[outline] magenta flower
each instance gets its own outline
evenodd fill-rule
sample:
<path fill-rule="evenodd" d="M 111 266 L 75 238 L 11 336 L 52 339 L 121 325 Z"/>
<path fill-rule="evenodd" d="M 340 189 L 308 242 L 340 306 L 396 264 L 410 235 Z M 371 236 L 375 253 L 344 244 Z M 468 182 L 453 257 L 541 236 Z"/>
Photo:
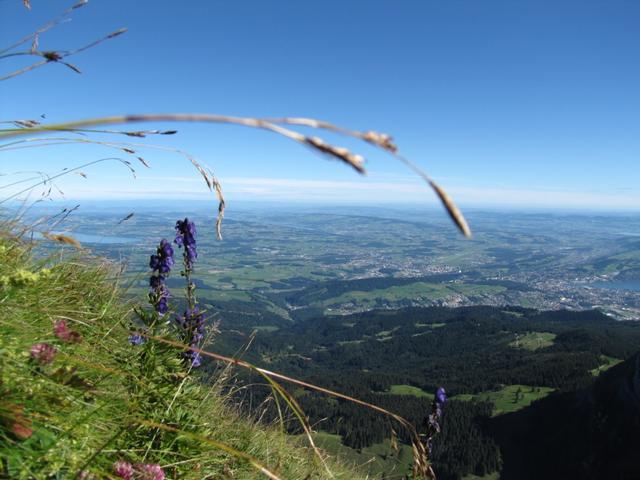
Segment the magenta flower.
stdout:
<path fill-rule="evenodd" d="M 137 464 L 135 467 L 136 474 L 137 474 L 135 478 L 141 480 L 165 480 L 165 475 L 162 469 L 159 465 L 155 464 Z"/>
<path fill-rule="evenodd" d="M 32 359 L 42 364 L 48 364 L 52 362 L 55 355 L 57 351 L 55 347 L 46 343 L 37 343 L 32 346 L 30 350 L 30 355 Z"/>
<path fill-rule="evenodd" d="M 57 320 L 54 324 L 54 334 L 60 339 L 67 342 L 81 342 L 82 338 L 81 334 L 75 331 L 70 330 L 66 324 L 65 320 L 61 319 L 62 320 Z"/>
<path fill-rule="evenodd" d="M 61 319 L 62 320 L 57 320 L 54 324 L 54 333 L 58 338 L 65 339 L 68 335 L 69 331 L 66 323 L 65 320 Z"/>
<path fill-rule="evenodd" d="M 114 463 L 113 468 L 115 475 L 126 480 L 133 480 L 134 476 L 134 470 L 132 464 L 124 460 L 120 460 Z"/>
<path fill-rule="evenodd" d="M 122 460 L 120 460 L 114 463 L 113 468 L 115 475 L 120 478 L 127 480 L 165 480 L 165 475 L 161 467 L 156 464 L 144 464 L 140 463 L 133 465 L 129 462 Z"/>

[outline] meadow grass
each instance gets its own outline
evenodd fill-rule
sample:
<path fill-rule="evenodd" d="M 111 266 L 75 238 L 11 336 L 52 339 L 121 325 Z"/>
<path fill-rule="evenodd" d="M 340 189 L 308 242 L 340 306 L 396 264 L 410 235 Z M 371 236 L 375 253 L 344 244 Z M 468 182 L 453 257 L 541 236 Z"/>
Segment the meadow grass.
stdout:
<path fill-rule="evenodd" d="M 328 474 L 310 449 L 302 446 L 276 428 L 255 423 L 239 414 L 224 392 L 224 375 L 205 385 L 199 375 L 185 368 L 178 351 L 169 345 L 149 339 L 142 345 L 131 345 L 128 340 L 134 305 L 122 299 L 115 266 L 96 258 L 87 258 L 85 253 L 60 253 L 45 259 L 33 257 L 30 244 L 10 236 L 7 229 L 0 229 L 0 458 L 1 478 L 115 478 L 112 465 L 119 460 L 160 465 L 168 478 L 257 478 L 270 471 L 277 478 L 330 478 Z M 35 344 L 47 344 L 56 350 L 50 363 L 31 358 L 30 351 Z M 62 320 L 75 334 L 72 342 L 56 336 L 53 326 Z M 358 478 L 357 473 L 329 461 L 329 468 L 337 478 Z M 162 326 L 156 333 L 162 336 L 170 336 L 169 326 Z"/>
<path fill-rule="evenodd" d="M 623 360 L 608 356 L 601 355 L 602 364 L 594 369 L 591 370 L 591 374 L 594 376 L 597 376 L 623 361 Z"/>
<path fill-rule="evenodd" d="M 532 402 L 545 397 L 554 391 L 552 388 L 544 387 L 536 387 L 515 384 L 506 386 L 499 390 L 483 392 L 476 394 L 459 394 L 451 397 L 452 400 L 469 401 L 491 401 L 494 405 L 492 414 L 495 416 L 516 411 L 529 406 Z M 433 394 L 411 385 L 391 385 L 390 390 L 384 393 L 391 395 L 409 395 L 431 399 L 433 398 Z M 609 363 L 607 369 L 617 363 Z"/>
<path fill-rule="evenodd" d="M 316 442 L 320 448 L 346 465 L 351 467 L 371 478 L 401 479 L 411 477 L 412 457 L 411 448 L 407 445 L 398 445 L 398 451 L 393 449 L 389 440 L 384 441 L 361 449 L 355 449 L 342 444 L 340 435 L 320 431 L 313 435 Z M 299 440 L 304 441 L 304 437 Z"/>
<path fill-rule="evenodd" d="M 466 476 L 462 477 L 462 480 L 499 480 L 500 476 L 499 472 L 494 472 L 483 476 L 479 476 L 471 474 Z"/>
<path fill-rule="evenodd" d="M 515 384 L 513 385 L 508 385 L 499 390 L 483 392 L 476 394 L 462 394 L 456 395 L 451 399 L 467 401 L 490 401 L 495 405 L 492 414 L 494 416 L 517 411 L 528 406 L 535 401 L 545 397 L 554 391 L 554 388 L 544 387 L 537 387 Z"/>
<path fill-rule="evenodd" d="M 389 391 L 384 393 L 396 395 L 410 395 L 418 397 L 422 397 L 430 399 L 430 400 L 434 398 L 434 394 L 425 391 L 417 387 L 409 385 L 404 384 L 400 385 L 391 385 Z"/>
<path fill-rule="evenodd" d="M 511 347 L 524 349 L 532 351 L 548 347 L 553 345 L 556 337 L 556 334 L 549 332 L 528 332 L 510 343 L 509 344 Z"/>
<path fill-rule="evenodd" d="M 364 305 L 375 305 L 378 300 L 394 302 L 421 298 L 431 300 L 442 299 L 451 295 L 460 294 L 469 296 L 498 294 L 503 292 L 507 289 L 501 286 L 487 285 L 444 284 L 427 282 L 415 282 L 406 285 L 363 291 L 352 290 L 335 297 L 310 304 L 327 308 L 334 307 L 351 302 Z"/>

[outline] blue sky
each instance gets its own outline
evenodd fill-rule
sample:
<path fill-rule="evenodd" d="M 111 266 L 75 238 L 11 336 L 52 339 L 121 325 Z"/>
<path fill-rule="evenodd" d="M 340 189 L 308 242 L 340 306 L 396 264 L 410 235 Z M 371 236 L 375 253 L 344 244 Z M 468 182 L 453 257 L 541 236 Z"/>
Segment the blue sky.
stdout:
<path fill-rule="evenodd" d="M 200 112 L 247 116 L 309 116 L 361 130 L 372 129 L 392 134 L 404 154 L 422 166 L 465 207 L 502 206 L 511 207 L 638 209 L 640 205 L 640 28 L 640 2 L 633 0 L 432 1 L 200 1 L 92 0 L 69 21 L 40 36 L 41 50 L 75 48 L 120 27 L 128 27 L 128 33 L 69 59 L 84 71 L 81 76 L 60 65 L 51 65 L 0 84 L 0 114 L 1 120 L 36 118 L 43 114 L 53 121 L 122 113 L 165 112 Z M 178 128 L 178 136 L 152 138 L 147 143 L 183 149 L 210 165 L 219 177 L 229 200 L 270 200 L 343 203 L 435 203 L 434 196 L 405 168 L 384 154 L 338 137 L 324 136 L 367 156 L 369 175 L 364 178 L 293 143 L 266 133 L 228 126 L 162 124 L 148 127 Z M 107 163 L 86 170 L 87 178 L 71 174 L 58 184 L 69 198 L 203 197 L 207 192 L 193 169 L 179 155 L 138 148 L 153 169 L 140 169 L 135 181 L 119 165 Z M 0 152 L 0 173 L 28 170 L 53 171 L 115 154 L 109 149 L 84 146 L 62 146 Z M 20 0 L 0 0 L 0 46 L 31 32 L 73 2 L 32 0 L 32 11 L 25 11 Z M 16 60 L 2 60 L 2 73 L 23 64 Z"/>

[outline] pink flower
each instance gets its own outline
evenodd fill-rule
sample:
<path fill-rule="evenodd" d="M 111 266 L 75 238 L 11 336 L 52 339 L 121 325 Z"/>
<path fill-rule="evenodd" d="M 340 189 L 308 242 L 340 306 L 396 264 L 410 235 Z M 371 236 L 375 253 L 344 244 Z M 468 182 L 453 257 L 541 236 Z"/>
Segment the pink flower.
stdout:
<path fill-rule="evenodd" d="M 75 331 L 69 330 L 65 320 L 61 319 L 56 321 L 54 325 L 54 334 L 59 338 L 64 341 L 71 342 L 81 342 L 82 338 L 81 334 Z"/>
<path fill-rule="evenodd" d="M 159 465 L 155 464 L 137 464 L 135 467 L 136 472 L 140 475 L 135 477 L 141 480 L 165 480 L 165 475 L 162 469 Z"/>
<path fill-rule="evenodd" d="M 134 470 L 132 464 L 124 460 L 120 460 L 114 463 L 113 468 L 115 475 L 126 480 L 133 480 L 134 476 Z"/>
<path fill-rule="evenodd" d="M 114 463 L 113 468 L 115 475 L 125 480 L 165 480 L 165 475 L 161 467 L 156 464 L 144 464 L 140 463 L 133 465 L 125 460 L 120 460 Z"/>
<path fill-rule="evenodd" d="M 31 358 L 37 361 L 42 364 L 47 364 L 51 363 L 57 351 L 55 347 L 46 343 L 38 343 L 31 346 L 30 352 Z"/>
<path fill-rule="evenodd" d="M 62 320 L 57 320 L 54 324 L 54 333 L 58 338 L 62 339 L 66 339 L 67 335 L 68 337 L 69 331 L 65 320 L 60 319 Z"/>

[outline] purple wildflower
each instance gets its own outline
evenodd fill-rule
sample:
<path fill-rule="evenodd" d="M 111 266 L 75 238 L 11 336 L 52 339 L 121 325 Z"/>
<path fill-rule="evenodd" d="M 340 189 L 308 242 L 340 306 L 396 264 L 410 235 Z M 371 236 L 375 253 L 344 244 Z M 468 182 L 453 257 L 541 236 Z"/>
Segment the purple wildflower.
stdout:
<path fill-rule="evenodd" d="M 128 339 L 129 341 L 132 345 L 140 345 L 144 343 L 145 341 L 145 337 L 139 333 L 135 333 L 131 335 L 130 335 Z"/>
<path fill-rule="evenodd" d="M 165 284 L 166 277 L 169 273 L 174 263 L 173 255 L 174 253 L 171 245 L 167 240 L 162 239 L 158 247 L 155 255 L 151 255 L 149 264 L 154 273 L 150 278 L 149 283 L 151 290 L 149 294 L 149 298 L 150 302 L 161 316 L 168 312 L 168 305 L 169 291 Z"/>
<path fill-rule="evenodd" d="M 136 479 L 145 480 L 165 480 L 165 475 L 162 469 L 159 465 L 155 464 L 135 464 Z"/>
<path fill-rule="evenodd" d="M 52 362 L 55 355 L 57 351 L 55 347 L 46 343 L 37 343 L 32 346 L 30 350 L 30 354 L 31 358 L 42 364 L 48 364 Z"/>
<path fill-rule="evenodd" d="M 447 399 L 446 393 L 444 388 L 442 387 L 441 387 L 437 389 L 435 396 L 435 401 L 442 406 L 446 403 Z"/>
<path fill-rule="evenodd" d="M 132 480 L 134 477 L 134 470 L 132 464 L 124 460 L 120 460 L 114 463 L 113 468 L 115 475 L 126 480 Z"/>
<path fill-rule="evenodd" d="M 204 313 L 200 311 L 198 307 L 194 307 L 186 310 L 182 316 L 176 317 L 176 321 L 182 329 L 181 336 L 184 342 L 188 344 L 193 348 L 198 348 L 204 338 L 205 328 L 205 318 Z M 198 368 L 201 364 L 201 357 L 199 353 L 192 350 L 185 353 L 185 358 L 190 361 L 192 368 Z"/>
<path fill-rule="evenodd" d="M 168 296 L 168 289 L 165 287 L 160 290 L 160 296 L 155 305 L 156 311 L 161 315 L 167 314 L 168 309 L 168 304 L 167 300 Z"/>
<path fill-rule="evenodd" d="M 196 242 L 196 228 L 194 223 L 187 218 L 183 220 L 178 220 L 176 223 L 176 234 L 175 243 L 180 247 L 184 247 L 184 260 L 187 270 L 191 270 L 192 267 L 197 257 Z"/>
<path fill-rule="evenodd" d="M 149 280 L 149 284 L 150 288 L 155 289 L 157 289 L 164 285 L 165 277 L 160 275 L 152 275 Z"/>
<path fill-rule="evenodd" d="M 188 352 L 189 359 L 191 360 L 191 367 L 193 368 L 197 368 L 201 366 L 202 359 L 200 353 L 192 350 L 193 351 Z"/>
<path fill-rule="evenodd" d="M 425 435 L 426 439 L 425 443 L 428 451 L 431 452 L 433 447 L 432 444 L 432 438 L 441 431 L 440 421 L 442 417 L 442 412 L 444 405 L 447 401 L 446 390 L 440 386 L 436 391 L 432 404 L 431 411 L 425 423 L 427 431 Z"/>
<path fill-rule="evenodd" d="M 162 239 L 158 247 L 155 255 L 151 255 L 149 265 L 154 272 L 157 271 L 161 275 L 165 275 L 169 273 L 174 263 L 173 255 L 174 253 L 171 245 L 166 239 Z"/>

